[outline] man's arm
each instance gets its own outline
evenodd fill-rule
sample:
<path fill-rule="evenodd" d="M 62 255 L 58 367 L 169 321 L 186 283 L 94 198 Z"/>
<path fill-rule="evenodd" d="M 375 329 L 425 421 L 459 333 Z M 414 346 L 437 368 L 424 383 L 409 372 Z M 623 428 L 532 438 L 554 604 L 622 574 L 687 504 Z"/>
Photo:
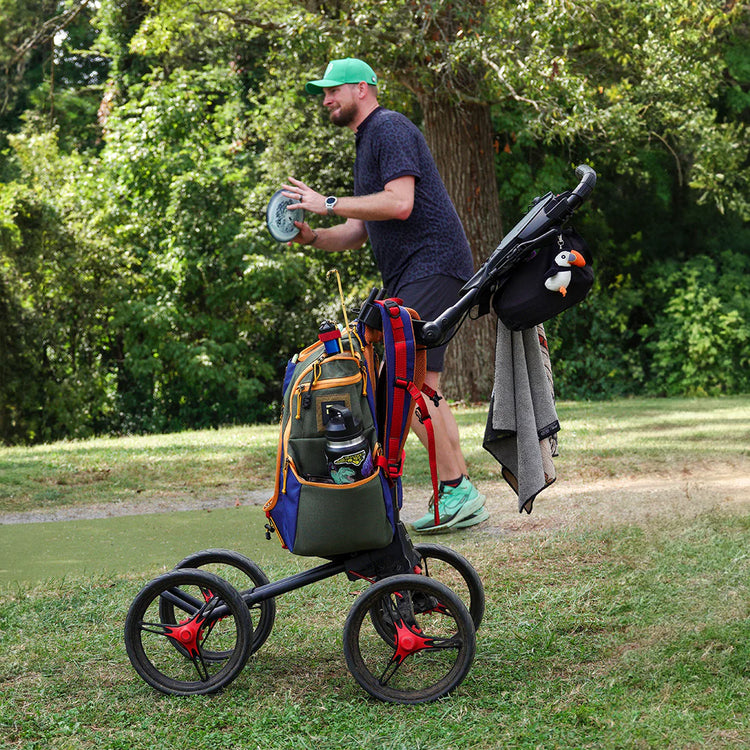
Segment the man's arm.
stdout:
<path fill-rule="evenodd" d="M 356 219 L 347 219 L 347 221 L 332 227 L 314 230 L 305 222 L 294 222 L 296 227 L 300 230 L 298 235 L 291 242 L 307 245 L 333 252 L 360 248 L 367 239 L 367 231 L 363 221 Z"/>
<path fill-rule="evenodd" d="M 386 184 L 383 191 L 377 193 L 361 196 L 345 196 L 338 199 L 334 212 L 335 215 L 367 221 L 374 221 L 395 219 L 400 220 L 407 220 L 413 210 L 415 177 L 408 175 L 392 180 Z"/>
<path fill-rule="evenodd" d="M 361 222 L 397 219 L 406 220 L 413 210 L 415 178 L 409 174 L 395 179 L 387 183 L 382 191 L 369 195 L 339 197 L 333 214 L 347 219 Z M 290 211 L 299 208 L 321 215 L 326 215 L 325 196 L 317 192 L 301 181 L 290 177 L 290 184 L 283 185 L 284 195 L 297 201 L 289 205 Z M 330 230 L 319 230 L 319 235 L 324 232 L 328 234 Z"/>

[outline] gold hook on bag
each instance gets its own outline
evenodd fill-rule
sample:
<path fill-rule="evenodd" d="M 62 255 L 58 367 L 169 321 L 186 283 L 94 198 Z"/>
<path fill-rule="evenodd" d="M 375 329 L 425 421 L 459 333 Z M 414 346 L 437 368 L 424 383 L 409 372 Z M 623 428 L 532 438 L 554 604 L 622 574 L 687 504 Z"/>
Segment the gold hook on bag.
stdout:
<path fill-rule="evenodd" d="M 352 333 L 349 329 L 349 323 L 345 307 L 345 303 L 341 281 L 338 270 L 334 268 L 329 270 L 327 273 L 326 278 L 330 277 L 333 274 L 335 274 L 337 281 L 343 316 L 345 323 L 346 331 L 348 332 L 350 349 L 353 358 L 356 356 L 354 351 L 352 339 Z"/>

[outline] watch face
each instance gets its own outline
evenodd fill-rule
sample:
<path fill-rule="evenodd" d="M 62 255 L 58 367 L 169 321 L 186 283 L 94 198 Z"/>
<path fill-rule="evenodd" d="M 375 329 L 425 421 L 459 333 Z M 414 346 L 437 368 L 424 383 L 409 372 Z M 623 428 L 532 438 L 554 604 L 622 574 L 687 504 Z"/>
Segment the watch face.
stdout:
<path fill-rule="evenodd" d="M 287 210 L 287 206 L 298 201 L 284 196 L 279 189 L 269 201 L 266 212 L 266 218 L 267 226 L 273 238 L 280 242 L 287 242 L 294 238 L 299 232 L 298 228 L 294 225 L 294 221 L 302 221 L 304 216 L 304 209 Z"/>

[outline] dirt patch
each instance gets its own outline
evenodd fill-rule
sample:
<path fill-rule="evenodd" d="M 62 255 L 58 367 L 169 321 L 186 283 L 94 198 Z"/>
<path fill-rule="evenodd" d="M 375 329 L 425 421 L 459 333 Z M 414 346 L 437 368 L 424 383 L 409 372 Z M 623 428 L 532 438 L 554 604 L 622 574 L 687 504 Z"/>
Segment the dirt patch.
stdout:
<path fill-rule="evenodd" d="M 0 512 L 0 525 L 5 524 L 32 523 L 103 518 L 196 510 L 210 510 L 245 505 L 263 505 L 273 493 L 269 490 L 208 497 L 161 496 L 157 498 L 145 498 L 136 500 L 94 504 L 64 506 L 53 509 L 47 508 L 21 512 Z"/>
<path fill-rule="evenodd" d="M 560 479 L 538 496 L 531 515 L 518 514 L 514 495 L 506 485 L 496 484 L 480 487 L 487 497 L 486 506 L 492 516 L 481 528 L 498 533 L 540 530 L 551 528 L 601 527 L 616 524 L 642 524 L 652 518 L 691 518 L 711 510 L 745 513 L 750 511 L 750 471 L 737 475 L 734 468 L 722 467 L 708 475 L 682 477 L 678 478 L 648 475 L 639 477 L 620 477 L 583 482 Z"/>
<path fill-rule="evenodd" d="M 505 534 L 566 527 L 599 526 L 623 523 L 642 523 L 652 517 L 692 517 L 713 509 L 738 512 L 750 512 L 750 460 L 690 470 L 681 469 L 673 475 L 651 474 L 582 480 L 560 478 L 537 497 L 532 515 L 518 514 L 516 496 L 504 481 L 485 481 L 477 483 L 487 499 L 486 505 L 491 518 L 476 528 L 490 533 Z M 0 524 L 45 522 L 195 510 L 210 510 L 243 505 L 263 505 L 273 493 L 269 490 L 224 494 L 211 497 L 163 497 L 111 503 L 72 506 L 16 513 L 0 512 Z M 402 517 L 405 522 L 413 521 L 425 512 L 429 492 L 424 487 L 405 487 Z"/>

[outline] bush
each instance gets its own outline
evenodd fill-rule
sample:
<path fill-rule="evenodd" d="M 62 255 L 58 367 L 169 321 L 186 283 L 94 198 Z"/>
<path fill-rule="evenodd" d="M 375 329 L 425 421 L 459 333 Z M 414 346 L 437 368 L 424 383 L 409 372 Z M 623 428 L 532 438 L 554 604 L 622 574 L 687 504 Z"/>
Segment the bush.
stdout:
<path fill-rule="evenodd" d="M 663 283 L 668 295 L 666 305 L 657 313 L 653 327 L 643 331 L 648 340 L 647 348 L 652 357 L 649 390 L 660 395 L 709 395 L 742 393 L 750 390 L 750 279 L 750 259 L 737 253 L 726 251 L 717 260 L 704 256 L 693 258 L 669 274 Z"/>

